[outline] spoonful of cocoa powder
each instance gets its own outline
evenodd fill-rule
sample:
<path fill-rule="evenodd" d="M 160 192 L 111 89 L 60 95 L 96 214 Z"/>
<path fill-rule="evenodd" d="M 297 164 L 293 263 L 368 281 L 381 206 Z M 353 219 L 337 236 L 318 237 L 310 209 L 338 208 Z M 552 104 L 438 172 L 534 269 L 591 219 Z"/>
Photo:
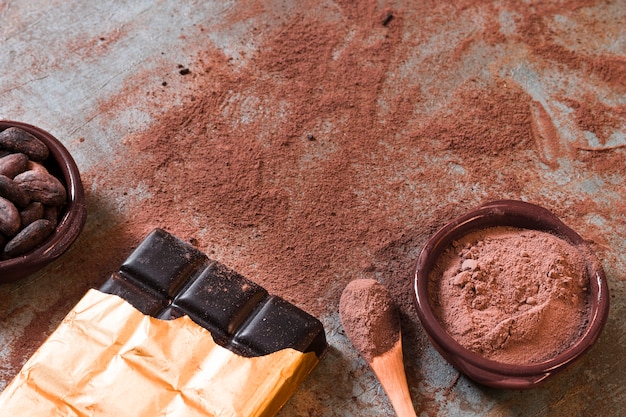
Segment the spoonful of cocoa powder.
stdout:
<path fill-rule="evenodd" d="M 345 331 L 352 343 L 375 373 L 388 396 L 398 416 L 403 417 L 416 417 L 409 392 L 403 362 L 400 321 L 397 308 L 392 298 L 385 287 L 373 279 L 357 279 L 348 284 L 341 295 L 340 304 L 340 318 Z"/>

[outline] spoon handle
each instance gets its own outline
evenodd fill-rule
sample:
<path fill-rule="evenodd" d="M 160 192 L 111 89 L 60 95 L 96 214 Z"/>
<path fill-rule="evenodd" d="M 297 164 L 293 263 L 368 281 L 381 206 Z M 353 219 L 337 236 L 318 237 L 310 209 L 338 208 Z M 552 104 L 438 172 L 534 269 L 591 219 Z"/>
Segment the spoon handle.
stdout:
<path fill-rule="evenodd" d="M 408 388 L 403 360 L 401 338 L 390 350 L 372 359 L 370 365 L 380 382 L 384 390 L 388 396 L 395 411 L 398 417 L 416 417 Z"/>

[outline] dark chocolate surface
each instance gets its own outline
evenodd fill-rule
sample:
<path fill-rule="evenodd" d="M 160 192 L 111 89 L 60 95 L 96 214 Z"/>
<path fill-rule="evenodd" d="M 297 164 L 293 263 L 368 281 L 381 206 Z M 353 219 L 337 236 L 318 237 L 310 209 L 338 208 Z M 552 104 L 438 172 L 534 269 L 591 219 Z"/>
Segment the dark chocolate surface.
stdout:
<path fill-rule="evenodd" d="M 304 352 L 314 352 L 320 358 L 328 347 L 323 327 L 319 320 L 279 297 L 271 295 L 262 287 L 216 261 L 210 259 L 196 248 L 161 229 L 154 229 L 140 244 L 121 266 L 118 272 L 112 274 L 99 290 L 122 297 L 144 314 L 163 319 L 172 319 L 187 315 L 195 322 L 210 331 L 216 342 L 236 353 L 248 357 L 264 355 L 286 348 L 291 348 Z"/>

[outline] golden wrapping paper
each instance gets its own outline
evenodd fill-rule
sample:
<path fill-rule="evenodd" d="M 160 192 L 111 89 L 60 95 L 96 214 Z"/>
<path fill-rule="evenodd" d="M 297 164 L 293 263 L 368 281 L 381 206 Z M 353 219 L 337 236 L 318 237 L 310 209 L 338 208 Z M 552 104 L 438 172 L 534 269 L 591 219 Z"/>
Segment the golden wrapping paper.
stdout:
<path fill-rule="evenodd" d="M 318 363 L 318 357 L 312 352 L 304 354 L 293 349 L 286 349 L 264 356 L 249 358 L 240 356 L 216 344 L 208 331 L 185 316 L 174 320 L 160 320 L 143 314 L 119 297 L 90 290 L 65 318 L 56 330 L 27 362 L 20 372 L 0 395 L 0 416 L 93 417 L 187 417 L 274 416 Z"/>

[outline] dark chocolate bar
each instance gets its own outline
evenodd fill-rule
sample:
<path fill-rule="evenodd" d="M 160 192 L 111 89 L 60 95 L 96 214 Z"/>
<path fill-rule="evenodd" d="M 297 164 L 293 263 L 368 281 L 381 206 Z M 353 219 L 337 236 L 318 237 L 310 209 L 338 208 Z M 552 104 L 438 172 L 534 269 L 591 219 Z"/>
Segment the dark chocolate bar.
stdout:
<path fill-rule="evenodd" d="M 292 348 L 304 353 L 314 352 L 319 359 L 328 347 L 323 327 L 319 320 L 279 297 L 271 295 L 262 287 L 216 261 L 210 259 L 196 248 L 161 229 L 154 229 L 120 267 L 119 271 L 111 275 L 101 287 L 99 291 L 120 296 L 144 314 L 163 319 L 172 319 L 187 315 L 196 323 L 210 331 L 216 343 L 242 356 L 251 357 L 264 355 L 287 348 Z"/>

